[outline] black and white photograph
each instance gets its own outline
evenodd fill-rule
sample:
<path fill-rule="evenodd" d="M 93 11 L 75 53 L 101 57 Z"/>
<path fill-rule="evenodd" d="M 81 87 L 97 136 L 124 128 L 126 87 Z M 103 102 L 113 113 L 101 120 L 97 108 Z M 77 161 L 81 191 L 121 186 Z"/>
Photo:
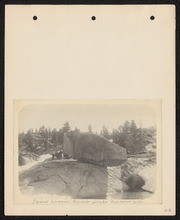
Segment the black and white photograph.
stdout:
<path fill-rule="evenodd" d="M 148 216 L 175 215 L 176 211 L 175 198 L 176 187 L 175 150 L 176 125 L 175 108 L 175 49 L 176 9 L 174 5 L 166 4 L 133 4 L 89 5 L 31 4 L 13 5 L 7 4 L 5 8 L 5 64 L 4 151 L 4 199 L 4 211 L 6 215 L 35 216 L 88 216 Z"/>
<path fill-rule="evenodd" d="M 20 191 L 24 196 L 40 198 L 46 198 L 51 197 L 77 199 L 126 199 L 130 200 L 139 199 L 145 199 L 150 197 L 156 192 L 156 174 L 157 148 L 161 148 L 157 144 L 156 138 L 157 134 L 156 113 L 152 108 L 145 104 L 129 104 L 113 104 L 108 103 L 94 104 L 87 103 L 81 104 L 34 104 L 23 107 L 18 116 L 18 161 L 19 187 Z"/>

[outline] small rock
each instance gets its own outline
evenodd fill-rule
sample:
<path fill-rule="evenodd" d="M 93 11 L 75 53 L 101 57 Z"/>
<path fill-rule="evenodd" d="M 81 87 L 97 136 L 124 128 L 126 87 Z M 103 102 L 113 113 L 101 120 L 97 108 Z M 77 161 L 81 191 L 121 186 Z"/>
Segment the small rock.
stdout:
<path fill-rule="evenodd" d="M 145 182 L 143 178 L 137 174 L 131 174 L 125 179 L 125 183 L 129 186 L 131 192 L 132 191 L 137 191 L 142 189 L 142 188 L 145 184 Z"/>
<path fill-rule="evenodd" d="M 26 164 L 26 161 L 22 155 L 23 154 L 19 154 L 18 158 L 18 162 L 19 166 L 22 166 Z"/>

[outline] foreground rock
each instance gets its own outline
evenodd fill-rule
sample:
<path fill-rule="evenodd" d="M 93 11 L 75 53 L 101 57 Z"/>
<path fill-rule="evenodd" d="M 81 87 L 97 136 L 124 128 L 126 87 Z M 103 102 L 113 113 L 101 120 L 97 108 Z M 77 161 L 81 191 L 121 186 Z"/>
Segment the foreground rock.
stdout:
<path fill-rule="evenodd" d="M 79 199 L 102 199 L 106 198 L 107 190 L 107 168 L 91 164 L 82 163 L 75 161 L 52 161 L 48 162 L 39 164 L 24 172 L 19 175 L 20 190 L 23 193 L 31 195 L 46 194 L 68 196 Z"/>
<path fill-rule="evenodd" d="M 145 156 L 140 158 L 136 157 L 128 158 L 128 159 L 125 163 L 115 167 L 109 167 L 107 168 L 108 172 L 108 194 L 111 196 L 117 195 L 113 198 L 129 199 L 127 198 L 136 199 L 142 199 L 150 197 L 155 192 L 156 188 L 156 169 L 157 171 L 155 159 L 154 161 L 153 158 L 155 157 L 149 157 Z"/>
<path fill-rule="evenodd" d="M 152 157 L 145 157 L 143 158 L 128 158 L 127 162 L 121 165 L 121 178 L 123 182 L 127 185 L 130 191 L 137 191 L 142 189 L 152 193 L 155 192 L 156 184 L 156 164 Z"/>
<path fill-rule="evenodd" d="M 101 136 L 90 133 L 83 133 L 77 137 L 75 141 L 71 140 L 71 138 L 66 135 L 64 135 L 64 152 L 71 155 L 74 159 L 85 162 L 99 165 L 104 166 L 116 166 L 122 164 L 127 158 L 126 149 L 121 147 L 117 144 L 113 143 Z"/>

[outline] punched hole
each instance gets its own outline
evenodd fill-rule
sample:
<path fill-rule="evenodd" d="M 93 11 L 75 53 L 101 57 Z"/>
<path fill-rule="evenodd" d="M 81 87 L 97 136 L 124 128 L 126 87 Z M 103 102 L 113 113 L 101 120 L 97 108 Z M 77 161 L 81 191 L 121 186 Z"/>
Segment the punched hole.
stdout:
<path fill-rule="evenodd" d="M 94 16 L 91 17 L 92 20 L 96 20 L 96 17 Z"/>
<path fill-rule="evenodd" d="M 37 20 L 37 16 L 33 16 L 33 20 Z"/>
<path fill-rule="evenodd" d="M 153 20 L 155 19 L 155 16 L 151 16 L 150 19 Z"/>

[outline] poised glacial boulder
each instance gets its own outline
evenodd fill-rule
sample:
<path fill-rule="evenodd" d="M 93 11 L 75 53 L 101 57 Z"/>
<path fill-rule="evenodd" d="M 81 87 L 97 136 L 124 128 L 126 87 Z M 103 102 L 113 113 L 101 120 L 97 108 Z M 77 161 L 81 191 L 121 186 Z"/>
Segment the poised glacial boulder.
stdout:
<path fill-rule="evenodd" d="M 61 196 L 69 196 L 76 199 L 102 199 L 106 198 L 108 184 L 107 181 L 108 181 L 107 168 L 87 163 L 83 163 L 76 161 L 48 161 L 50 162 L 41 163 L 25 171 L 19 175 L 19 186 L 22 193 L 28 195 L 38 195 L 45 194 Z"/>
<path fill-rule="evenodd" d="M 65 134 L 64 137 L 64 142 L 63 146 L 65 154 L 66 152 L 71 155 L 73 159 L 76 159 L 83 162 L 95 164 L 107 167 L 108 166 L 116 166 L 122 164 L 125 160 L 126 162 L 127 158 L 126 149 L 121 147 L 120 146 L 116 144 L 111 142 L 105 138 L 101 136 L 90 133 L 82 133 L 77 137 L 75 141 L 71 140 L 71 138 Z"/>

